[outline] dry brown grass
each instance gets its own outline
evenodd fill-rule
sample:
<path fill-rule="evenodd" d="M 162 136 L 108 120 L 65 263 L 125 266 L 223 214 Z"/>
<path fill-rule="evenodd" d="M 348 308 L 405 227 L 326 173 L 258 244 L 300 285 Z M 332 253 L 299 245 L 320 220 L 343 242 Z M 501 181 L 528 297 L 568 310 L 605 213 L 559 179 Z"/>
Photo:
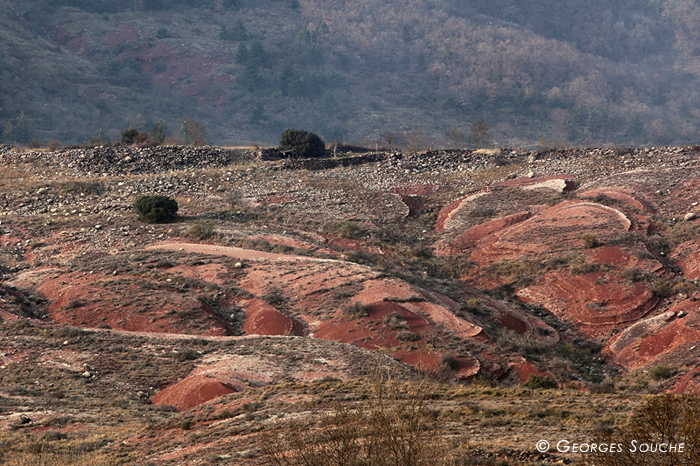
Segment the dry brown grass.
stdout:
<path fill-rule="evenodd" d="M 125 464 L 124 460 L 113 453 L 106 451 L 110 445 L 117 441 L 125 440 L 136 432 L 133 427 L 123 427 L 119 428 L 100 428 L 68 433 L 53 429 L 35 433 L 15 432 L 7 432 L 0 434 L 0 463 L 9 466 L 110 466 Z"/>

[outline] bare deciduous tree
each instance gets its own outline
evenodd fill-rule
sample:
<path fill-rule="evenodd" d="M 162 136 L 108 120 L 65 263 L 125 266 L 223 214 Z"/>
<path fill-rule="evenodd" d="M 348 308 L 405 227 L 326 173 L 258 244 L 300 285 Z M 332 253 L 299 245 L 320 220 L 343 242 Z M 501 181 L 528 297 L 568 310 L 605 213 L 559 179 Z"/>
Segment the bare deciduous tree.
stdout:
<path fill-rule="evenodd" d="M 419 152 L 423 150 L 425 145 L 425 138 L 422 132 L 417 130 L 412 130 L 404 133 L 405 145 L 407 151 L 412 152 Z"/>
<path fill-rule="evenodd" d="M 488 147 L 490 143 L 489 126 L 487 122 L 482 118 L 472 123 L 470 132 L 469 137 L 470 142 L 478 149 L 480 149 Z"/>
<path fill-rule="evenodd" d="M 451 148 L 456 149 L 463 149 L 466 141 L 466 136 L 456 125 L 452 125 L 449 130 L 447 134 L 450 144 Z"/>
<path fill-rule="evenodd" d="M 648 398 L 632 417 L 627 425 L 619 429 L 618 433 L 597 439 L 597 443 L 615 444 L 615 452 L 593 453 L 585 464 L 603 466 L 692 466 L 700 464 L 700 398 L 696 395 L 666 394 L 659 396 Z M 671 444 L 676 447 L 671 449 Z"/>
<path fill-rule="evenodd" d="M 206 145 L 206 127 L 192 118 L 188 118 L 182 122 L 182 128 L 187 140 L 188 144 L 197 147 Z"/>
<path fill-rule="evenodd" d="M 398 139 L 396 134 L 388 131 L 382 135 L 382 141 L 383 141 L 387 144 L 389 151 L 393 150 L 396 145 Z"/>
<path fill-rule="evenodd" d="M 367 399 L 353 406 L 336 405 L 317 419 L 287 423 L 278 423 L 275 428 L 262 434 L 260 447 L 272 465 L 279 466 L 435 466 L 459 464 L 448 452 L 446 446 L 438 433 L 438 426 L 427 407 L 428 392 L 426 383 L 410 384 L 399 384 L 392 381 L 376 380 L 373 385 L 372 392 Z"/>

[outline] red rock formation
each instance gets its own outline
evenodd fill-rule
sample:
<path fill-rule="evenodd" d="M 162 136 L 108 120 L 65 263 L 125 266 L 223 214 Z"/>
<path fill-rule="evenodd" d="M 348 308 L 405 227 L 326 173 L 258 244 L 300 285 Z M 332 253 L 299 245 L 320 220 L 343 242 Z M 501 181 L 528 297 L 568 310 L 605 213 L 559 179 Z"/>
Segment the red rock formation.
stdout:
<path fill-rule="evenodd" d="M 689 280 L 697 280 L 700 276 L 700 239 L 694 239 L 682 243 L 677 246 L 671 254 L 671 258 L 675 261 L 677 265 L 681 267 L 684 273 L 685 278 Z"/>
<path fill-rule="evenodd" d="M 677 304 L 664 313 L 636 323 L 611 339 L 606 346 L 604 353 L 616 363 L 628 368 L 638 368 L 654 365 L 663 356 L 675 354 L 679 362 L 684 360 L 682 348 L 700 341 L 700 315 L 698 315 L 698 302 L 688 299 Z M 690 364 L 696 364 L 697 360 L 685 361 Z"/>
<path fill-rule="evenodd" d="M 272 306 L 259 298 L 254 298 L 243 305 L 246 312 L 246 320 L 243 329 L 247 335 L 303 335 L 303 327 L 299 322 L 283 314 Z"/>
<path fill-rule="evenodd" d="M 559 192 L 569 192 L 573 191 L 578 187 L 572 176 L 568 175 L 553 175 L 551 176 L 544 177 L 522 178 L 524 177 L 506 180 L 499 183 L 500 186 L 513 187 L 520 187 L 524 189 L 548 189 Z"/>
<path fill-rule="evenodd" d="M 433 325 L 427 319 L 397 303 L 385 301 L 379 301 L 367 305 L 368 316 L 362 318 L 351 320 L 340 317 L 322 322 L 312 336 L 318 338 L 350 343 L 369 349 L 394 349 L 390 354 L 401 361 L 425 370 L 440 371 L 442 354 L 432 349 L 424 349 L 426 338 L 430 338 Z M 455 375 L 461 378 L 468 378 L 479 372 L 480 364 L 476 358 L 468 357 L 460 357 L 458 361 L 458 367 Z M 407 340 L 402 338 L 402 333 L 408 332 L 416 336 L 412 339 Z M 399 316 L 387 322 L 387 317 L 391 315 Z"/>
<path fill-rule="evenodd" d="M 472 201 L 487 194 L 487 192 L 480 192 L 459 199 L 445 207 L 439 212 L 436 224 L 435 229 L 438 232 L 451 228 L 450 219 L 457 213 Z"/>
<path fill-rule="evenodd" d="M 179 382 L 160 391 L 151 398 L 152 403 L 158 406 L 166 405 L 176 407 L 180 412 L 226 394 L 233 393 L 237 391 L 234 387 L 209 377 L 197 375 L 193 375 L 186 378 Z"/>
<path fill-rule="evenodd" d="M 619 202 L 633 209 L 643 213 L 652 214 L 656 212 L 656 208 L 639 194 L 626 192 L 619 189 L 605 188 L 600 188 L 579 192 L 577 193 L 578 197 L 585 198 L 595 198 L 598 196 L 603 196 Z"/>
<path fill-rule="evenodd" d="M 181 293 L 173 286 L 157 286 L 140 276 L 77 272 L 54 275 L 52 270 L 38 270 L 17 280 L 28 288 L 33 288 L 42 296 L 51 302 L 46 310 L 52 320 L 61 323 L 85 327 L 101 327 L 142 332 L 193 333 L 207 335 L 228 335 L 232 331 L 228 323 L 214 313 L 211 308 L 199 301 L 194 296 Z M 195 318 L 198 325 L 192 325 Z M 196 271 L 189 272 L 196 275 Z"/>
<path fill-rule="evenodd" d="M 530 216 L 530 212 L 521 212 L 509 216 L 493 220 L 491 220 L 471 228 L 454 239 L 451 244 L 459 251 L 471 246 L 490 235 L 503 230 L 511 226 L 526 220 Z M 443 248 L 440 252 L 443 256 L 450 253 Z"/>
<path fill-rule="evenodd" d="M 598 272 L 579 275 L 572 275 L 565 273 L 553 272 L 544 276 L 537 285 L 533 285 L 518 291 L 518 296 L 523 300 L 540 304 L 563 320 L 571 322 L 583 332 L 594 338 L 605 338 L 614 328 L 623 328 L 632 324 L 649 313 L 659 300 L 653 293 L 649 284 L 643 282 L 629 283 L 623 281 L 603 280 L 604 274 Z"/>
<path fill-rule="evenodd" d="M 410 196 L 402 194 L 398 194 L 401 199 L 409 208 L 409 216 L 418 216 L 423 210 L 423 204 L 419 197 Z"/>

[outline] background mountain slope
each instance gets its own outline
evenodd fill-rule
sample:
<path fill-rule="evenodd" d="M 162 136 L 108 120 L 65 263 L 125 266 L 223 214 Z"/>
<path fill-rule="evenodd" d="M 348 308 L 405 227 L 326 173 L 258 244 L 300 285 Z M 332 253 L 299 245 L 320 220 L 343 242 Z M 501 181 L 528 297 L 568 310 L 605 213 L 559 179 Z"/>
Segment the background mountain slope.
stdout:
<path fill-rule="evenodd" d="M 0 119 L 3 142 L 27 142 L 32 138 L 84 143 L 88 138 L 115 140 L 126 127 L 148 130 L 161 118 L 170 133 L 178 133 L 183 119 L 193 117 L 207 126 L 210 142 L 221 144 L 258 142 L 274 143 L 286 127 L 301 127 L 321 133 L 326 139 L 369 143 L 380 142 L 383 132 L 420 134 L 425 147 L 451 144 L 446 134 L 453 124 L 466 133 L 472 121 L 484 117 L 491 126 L 494 143 L 513 146 L 538 144 L 543 136 L 548 142 L 582 144 L 678 144 L 695 142 L 699 122 L 697 85 L 700 36 L 695 29 L 700 12 L 697 1 L 540 1 L 372 0 L 232 0 L 201 2 L 146 0 L 89 1 L 1 0 L 0 7 Z"/>

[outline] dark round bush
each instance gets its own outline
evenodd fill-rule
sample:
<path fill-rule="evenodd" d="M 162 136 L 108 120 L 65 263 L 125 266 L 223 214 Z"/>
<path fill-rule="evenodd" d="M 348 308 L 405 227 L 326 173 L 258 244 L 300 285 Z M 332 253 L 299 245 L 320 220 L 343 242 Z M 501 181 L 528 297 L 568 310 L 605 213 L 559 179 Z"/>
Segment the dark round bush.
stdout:
<path fill-rule="evenodd" d="M 123 131 L 121 135 L 121 139 L 120 141 L 122 145 L 127 146 L 132 145 L 136 140 L 139 135 L 139 131 L 133 128 L 131 128 Z"/>
<path fill-rule="evenodd" d="M 458 359 L 452 354 L 443 354 L 440 361 L 442 369 L 446 371 L 456 371 L 460 368 L 460 364 Z"/>
<path fill-rule="evenodd" d="M 178 204 L 174 199 L 164 196 L 159 196 L 141 196 L 134 202 L 133 207 L 138 215 L 139 219 L 147 223 L 166 223 L 173 219 L 178 210 Z"/>
<path fill-rule="evenodd" d="M 287 129 L 282 133 L 280 141 L 279 149 L 284 151 L 288 150 L 292 150 L 292 156 L 296 158 L 309 158 L 322 157 L 325 153 L 325 145 L 321 138 L 314 133 L 303 130 Z"/>

